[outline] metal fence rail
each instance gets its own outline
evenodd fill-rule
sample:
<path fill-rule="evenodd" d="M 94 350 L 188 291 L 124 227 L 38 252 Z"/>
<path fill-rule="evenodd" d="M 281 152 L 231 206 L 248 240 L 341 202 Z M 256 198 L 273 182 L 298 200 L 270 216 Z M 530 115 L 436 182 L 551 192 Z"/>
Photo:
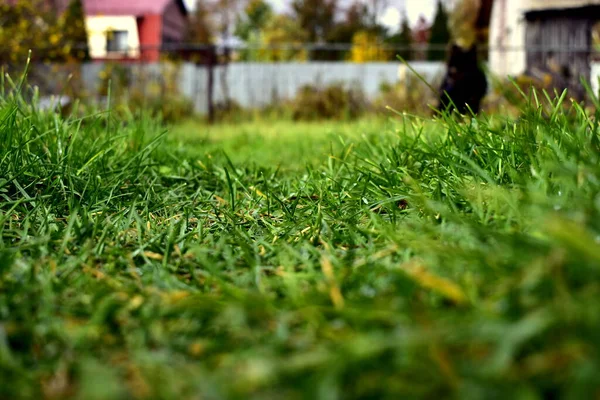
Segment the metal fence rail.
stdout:
<path fill-rule="evenodd" d="M 211 67 L 190 62 L 138 63 L 117 64 L 103 61 L 71 65 L 45 64 L 31 65 L 27 84 L 36 88 L 42 96 L 69 94 L 70 76 L 75 76 L 89 98 L 100 99 L 106 97 L 107 71 L 117 65 L 120 73 L 113 72 L 111 78 L 112 92 L 117 93 L 121 84 L 120 75 L 126 75 L 126 85 L 145 94 L 164 90 L 173 83 L 168 80 L 174 78 L 177 91 L 193 103 L 195 112 L 207 116 L 212 106 L 232 101 L 242 107 L 252 109 L 260 108 L 293 98 L 303 86 L 309 85 L 320 88 L 335 84 L 354 88 L 362 92 L 367 99 L 372 99 L 378 95 L 382 86 L 398 84 L 401 80 L 399 69 L 403 64 L 396 62 L 351 63 L 347 62 L 288 62 L 274 63 L 238 62 Z M 431 83 L 440 78 L 444 71 L 443 62 L 412 62 L 410 66 Z M 11 68 L 12 75 L 16 76 L 22 68 Z M 212 90 L 209 85 L 209 76 L 212 72 L 213 76 Z"/>
<path fill-rule="evenodd" d="M 70 77 L 74 75 L 89 97 L 100 99 L 107 94 L 102 92 L 101 86 L 106 84 L 106 68 L 115 65 L 127 76 L 127 87 L 136 87 L 145 94 L 152 90 L 164 90 L 169 84 L 167 77 L 174 77 L 177 91 L 192 102 L 195 111 L 200 114 L 209 114 L 215 105 L 232 101 L 245 108 L 259 108 L 293 98 L 304 85 L 322 87 L 336 83 L 352 86 L 362 91 L 366 97 L 371 99 L 378 95 L 382 86 L 400 84 L 406 76 L 398 71 L 403 64 L 393 58 L 394 53 L 408 56 L 410 66 L 430 83 L 434 83 L 446 72 L 442 55 L 448 50 L 446 45 L 416 46 L 396 46 L 380 43 L 375 47 L 386 50 L 391 57 L 383 61 L 356 63 L 347 60 L 352 44 L 287 44 L 268 46 L 218 46 L 182 44 L 161 46 L 160 50 L 168 61 L 153 63 L 138 61 L 121 62 L 118 58 L 78 64 L 55 65 L 35 64 L 30 67 L 29 83 L 38 88 L 41 95 L 58 95 L 69 92 Z M 550 54 L 563 54 L 562 59 L 571 55 L 584 53 L 589 61 L 589 74 L 592 87 L 597 93 L 599 88 L 600 64 L 596 53 L 590 49 L 559 47 L 480 47 L 480 57 L 485 63 L 489 56 L 509 60 L 517 52 L 532 54 L 541 53 L 546 57 Z M 308 51 L 308 61 L 241 61 L 238 55 L 247 50 L 278 51 L 283 49 Z M 13 66 L 6 70 L 16 77 L 24 66 Z M 436 53 L 438 61 L 427 61 L 423 58 Z M 317 53 L 323 60 L 309 59 Z M 123 85 L 116 79 L 112 80 L 113 85 Z M 370 46 L 362 46 L 363 50 L 368 51 Z"/>

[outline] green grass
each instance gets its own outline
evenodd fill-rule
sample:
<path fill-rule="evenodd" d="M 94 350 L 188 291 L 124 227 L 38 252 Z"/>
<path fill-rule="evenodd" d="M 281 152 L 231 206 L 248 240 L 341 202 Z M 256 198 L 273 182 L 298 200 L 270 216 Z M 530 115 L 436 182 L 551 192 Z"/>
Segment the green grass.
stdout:
<path fill-rule="evenodd" d="M 0 398 L 149 399 L 399 399 L 493 399 L 594 398 L 600 394 L 600 145 L 597 118 L 574 106 L 562 111 L 556 99 L 547 116 L 534 104 L 525 106 L 518 122 L 483 116 L 472 122 L 401 120 L 316 124 L 269 123 L 207 128 L 191 124 L 166 130 L 149 118 L 120 121 L 105 113 L 66 119 L 36 110 L 15 97 L 0 100 Z"/>
<path fill-rule="evenodd" d="M 393 133 L 398 127 L 383 118 L 371 117 L 357 121 L 343 122 L 332 121 L 312 122 L 294 122 L 290 120 L 272 120 L 227 124 L 208 125 L 190 121 L 177 126 L 170 130 L 170 136 L 176 137 L 187 152 L 202 156 L 220 157 L 224 154 L 234 163 L 270 168 L 280 168 L 287 171 L 304 169 L 306 165 L 317 167 L 327 159 L 328 155 L 343 148 L 345 141 Z"/>

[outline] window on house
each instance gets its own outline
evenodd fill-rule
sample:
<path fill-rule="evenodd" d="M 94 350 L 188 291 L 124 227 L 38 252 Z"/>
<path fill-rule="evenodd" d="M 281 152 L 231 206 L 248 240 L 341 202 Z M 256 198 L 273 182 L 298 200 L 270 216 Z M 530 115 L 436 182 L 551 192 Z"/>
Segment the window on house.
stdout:
<path fill-rule="evenodd" d="M 123 53 L 128 52 L 128 31 L 115 30 L 107 32 L 107 52 L 112 53 L 116 52 Z"/>

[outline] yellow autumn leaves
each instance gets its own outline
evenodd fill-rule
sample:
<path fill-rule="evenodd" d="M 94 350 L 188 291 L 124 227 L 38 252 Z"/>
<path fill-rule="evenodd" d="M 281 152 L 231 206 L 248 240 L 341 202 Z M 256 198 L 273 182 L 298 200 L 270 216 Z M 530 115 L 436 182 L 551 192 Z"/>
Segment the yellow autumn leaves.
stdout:
<path fill-rule="evenodd" d="M 86 53 L 75 46 L 81 44 L 86 45 L 85 29 L 83 16 L 75 16 L 69 15 L 70 8 L 65 12 L 59 15 L 42 0 L 17 0 L 13 5 L 4 4 L 0 5 L 0 54 L 0 63 L 21 64 L 26 62 L 30 49 L 34 60 L 45 61 L 65 61 L 75 58 L 84 58 Z"/>
<path fill-rule="evenodd" d="M 352 62 L 361 63 L 375 61 L 385 61 L 390 60 L 393 53 L 390 49 L 385 48 L 376 34 L 365 31 L 359 31 L 353 36 L 351 52 L 350 53 L 350 59 Z"/>
<path fill-rule="evenodd" d="M 448 27 L 453 41 L 462 48 L 469 48 L 476 42 L 478 33 L 476 28 L 476 24 L 481 6 L 481 0 L 458 0 L 455 6 L 449 14 Z M 386 61 L 391 59 L 390 55 L 394 53 L 380 42 L 379 38 L 375 34 L 361 30 L 354 35 L 352 43 L 352 47 L 349 58 L 353 62 Z"/>
<path fill-rule="evenodd" d="M 459 0 L 450 14 L 449 21 L 449 28 L 453 41 L 459 46 L 463 48 L 470 48 L 475 42 L 477 38 L 476 23 L 481 5 L 481 0 Z"/>

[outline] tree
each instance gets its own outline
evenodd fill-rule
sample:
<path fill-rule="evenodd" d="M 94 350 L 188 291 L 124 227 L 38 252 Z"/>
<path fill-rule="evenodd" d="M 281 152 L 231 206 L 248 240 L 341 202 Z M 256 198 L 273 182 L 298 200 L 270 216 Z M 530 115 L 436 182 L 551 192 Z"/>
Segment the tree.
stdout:
<path fill-rule="evenodd" d="M 235 33 L 235 29 L 238 22 L 248 0 L 213 0 L 213 8 L 212 6 L 213 19 L 215 22 L 215 29 L 222 41 L 226 42 L 232 38 Z"/>
<path fill-rule="evenodd" d="M 194 44 L 212 44 L 214 40 L 214 22 L 211 18 L 211 11 L 204 0 L 197 0 L 194 15 L 190 18 L 188 28 L 187 37 L 187 41 Z"/>
<path fill-rule="evenodd" d="M 188 40 L 197 44 L 212 44 L 219 41 L 226 41 L 231 38 L 234 33 L 237 22 L 247 0 L 196 0 L 196 9 L 194 15 L 191 19 L 188 31 Z"/>
<path fill-rule="evenodd" d="M 364 3 L 359 0 L 355 0 L 347 9 L 343 19 L 334 26 L 326 38 L 326 42 L 331 43 L 351 43 L 354 36 L 357 32 L 368 30 L 369 22 L 367 18 L 368 16 L 368 8 Z M 330 60 L 341 60 L 345 59 L 347 55 L 347 51 L 344 50 L 330 55 Z"/>
<path fill-rule="evenodd" d="M 5 1 L 0 4 L 0 64 L 7 64 L 5 71 L 14 77 L 20 74 L 31 49 L 31 62 L 35 64 L 46 63 L 52 64 L 31 68 L 28 77 L 28 83 L 37 87 L 42 94 L 48 93 L 65 95 L 72 98 L 78 96 L 83 87 L 80 74 L 80 70 L 76 64 L 62 65 L 67 61 L 84 61 L 90 57 L 87 51 L 87 38 L 81 0 L 73 0 L 63 12 L 52 3 L 46 0 L 18 0 L 8 5 Z M 47 79 L 51 76 L 56 79 Z"/>
<path fill-rule="evenodd" d="M 263 0 L 250 0 L 245 9 L 245 18 L 238 18 L 238 20 L 235 31 L 236 36 L 245 41 L 249 40 L 251 36 L 259 34 L 273 16 L 273 10 L 270 4 Z"/>
<path fill-rule="evenodd" d="M 85 17 L 81 0 L 71 0 L 68 7 L 61 17 L 61 24 L 63 35 L 63 45 L 67 47 L 64 50 L 65 52 L 71 60 L 86 61 L 90 59 L 88 44 L 88 38 L 85 23 Z"/>
<path fill-rule="evenodd" d="M 236 36 L 243 40 L 248 48 L 241 51 L 239 56 L 241 60 L 256 60 L 260 58 L 258 54 L 258 48 L 264 46 L 262 42 L 262 37 L 263 31 L 267 25 L 274 17 L 273 8 L 264 0 L 250 0 L 244 11 L 245 17 L 239 18 L 235 30 Z"/>
<path fill-rule="evenodd" d="M 213 45 L 215 40 L 215 25 L 214 16 L 210 7 L 204 0 L 196 0 L 196 4 L 194 14 L 188 19 L 188 27 L 186 37 L 186 42 L 200 47 L 200 49 L 186 50 L 182 51 L 183 57 L 193 62 L 210 64 L 216 62 L 216 53 L 212 47 L 208 47 Z"/>
<path fill-rule="evenodd" d="M 292 5 L 294 16 L 298 21 L 300 25 L 307 33 L 307 40 L 313 43 L 325 41 L 329 34 L 335 26 L 335 17 L 337 9 L 337 0 L 293 0 Z"/>
<path fill-rule="evenodd" d="M 456 3 L 449 16 L 448 26 L 453 42 L 465 49 L 469 48 L 477 41 L 477 22 L 481 5 L 480 0 L 461 0 Z"/>
<path fill-rule="evenodd" d="M 409 24 L 406 14 L 404 14 L 402 20 L 400 31 L 394 35 L 390 36 L 387 40 L 387 43 L 401 49 L 394 51 L 393 59 L 396 59 L 397 55 L 401 57 L 406 60 L 410 60 L 412 56 L 411 47 L 413 43 L 412 31 Z"/>
<path fill-rule="evenodd" d="M 331 43 L 351 43 L 354 35 L 359 31 L 368 30 L 369 25 L 368 12 L 368 7 L 359 0 L 356 0 L 347 8 L 344 19 L 336 24 L 335 25 L 330 32 L 326 40 Z"/>
<path fill-rule="evenodd" d="M 375 33 L 371 31 L 359 31 L 354 36 L 352 42 L 352 46 L 350 58 L 352 62 L 360 63 L 374 61 L 385 61 L 390 59 L 390 52 L 382 46 L 381 38 Z"/>
<path fill-rule="evenodd" d="M 258 52 L 258 59 L 262 61 L 305 61 L 307 58 L 306 50 L 301 48 L 302 45 L 307 39 L 308 34 L 302 28 L 296 19 L 285 15 L 277 15 L 268 22 L 263 31 L 261 37 L 261 42 L 268 48 L 262 49 Z"/>
<path fill-rule="evenodd" d="M 440 0 L 437 0 L 437 8 L 435 18 L 432 26 L 429 41 L 429 45 L 436 46 L 443 46 L 448 44 L 450 40 L 450 32 L 448 26 L 448 13 Z M 429 50 L 428 55 L 428 60 L 443 60 L 445 57 L 445 51 L 437 49 Z"/>
<path fill-rule="evenodd" d="M 63 38 L 62 28 L 59 24 L 55 11 L 48 7 L 43 0 L 18 0 L 10 5 L 5 3 L 0 6 L 0 47 L 0 62 L 9 62 L 15 65 L 25 63 L 30 49 L 32 52 L 32 61 L 61 61 L 66 59 L 71 49 L 67 49 L 61 45 Z"/>
<path fill-rule="evenodd" d="M 371 0 L 365 3 L 366 12 L 365 16 L 371 29 L 378 27 L 378 19 L 387 8 L 389 4 L 388 0 Z"/>

